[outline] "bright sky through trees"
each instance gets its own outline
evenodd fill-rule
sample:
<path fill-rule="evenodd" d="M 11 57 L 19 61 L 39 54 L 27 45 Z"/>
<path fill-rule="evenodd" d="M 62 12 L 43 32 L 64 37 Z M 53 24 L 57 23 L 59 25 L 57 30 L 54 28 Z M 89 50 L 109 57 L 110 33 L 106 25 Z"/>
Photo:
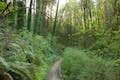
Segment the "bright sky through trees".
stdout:
<path fill-rule="evenodd" d="M 67 2 L 68 1 L 70 0 L 59 0 L 59 5 L 60 8 L 64 7 Z M 58 0 L 56 0 L 56 5 L 58 1 Z"/>
<path fill-rule="evenodd" d="M 60 8 L 65 6 L 66 3 L 70 1 L 68 0 L 59 0 L 59 4 Z M 96 0 L 93 0 L 94 3 L 96 3 Z M 55 1 L 58 2 L 58 0 Z M 76 0 L 79 1 L 81 0 Z M 74 1 L 75 0 L 73 0 L 73 1 Z"/>

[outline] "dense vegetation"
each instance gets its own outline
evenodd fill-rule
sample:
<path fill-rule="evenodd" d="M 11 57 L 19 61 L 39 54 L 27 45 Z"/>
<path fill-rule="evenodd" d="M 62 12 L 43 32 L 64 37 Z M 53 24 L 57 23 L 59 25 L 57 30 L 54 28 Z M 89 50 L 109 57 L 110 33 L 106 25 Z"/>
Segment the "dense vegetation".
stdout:
<path fill-rule="evenodd" d="M 119 66 L 120 66 L 119 62 L 120 60 L 107 60 L 103 59 L 100 57 L 93 55 L 94 53 L 90 51 L 82 50 L 80 50 L 72 48 L 67 48 L 64 53 L 64 57 L 63 57 L 64 59 L 62 65 L 62 71 L 64 75 L 63 76 L 63 80 L 74 80 L 72 79 L 77 80 L 119 80 L 120 76 L 119 78 L 119 71 L 120 73 L 119 68 L 120 70 Z"/>
<path fill-rule="evenodd" d="M 42 80 L 46 79 L 46 75 L 48 71 L 49 66 L 55 61 L 58 56 L 62 59 L 61 68 L 62 74 L 61 79 L 64 80 L 120 80 L 120 22 L 120 0 L 68 0 L 64 7 L 60 7 L 60 0 L 21 0 L 0 0 L 0 80 Z"/>

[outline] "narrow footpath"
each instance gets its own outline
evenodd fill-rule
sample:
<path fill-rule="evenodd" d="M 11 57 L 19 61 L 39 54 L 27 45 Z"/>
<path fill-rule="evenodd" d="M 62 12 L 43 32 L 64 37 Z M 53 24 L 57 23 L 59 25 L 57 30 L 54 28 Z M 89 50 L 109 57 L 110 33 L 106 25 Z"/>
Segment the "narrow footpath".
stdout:
<path fill-rule="evenodd" d="M 61 76 L 61 60 L 59 60 L 54 63 L 53 64 L 49 69 L 48 71 L 47 78 L 46 80 L 60 80 Z"/>

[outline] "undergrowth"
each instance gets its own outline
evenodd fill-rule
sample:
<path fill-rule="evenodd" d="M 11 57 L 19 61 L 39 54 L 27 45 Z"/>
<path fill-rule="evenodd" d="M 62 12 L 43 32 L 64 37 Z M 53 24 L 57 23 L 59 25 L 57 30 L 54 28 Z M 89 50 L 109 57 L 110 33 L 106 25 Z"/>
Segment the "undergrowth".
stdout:
<path fill-rule="evenodd" d="M 62 68 L 63 80 L 119 80 L 120 76 L 119 78 L 120 68 L 119 69 L 120 64 L 120 60 L 119 59 L 115 60 L 106 60 L 100 57 L 94 55 L 94 53 L 90 51 L 86 50 L 82 50 L 71 48 L 67 48 L 64 53 L 63 57 Z"/>

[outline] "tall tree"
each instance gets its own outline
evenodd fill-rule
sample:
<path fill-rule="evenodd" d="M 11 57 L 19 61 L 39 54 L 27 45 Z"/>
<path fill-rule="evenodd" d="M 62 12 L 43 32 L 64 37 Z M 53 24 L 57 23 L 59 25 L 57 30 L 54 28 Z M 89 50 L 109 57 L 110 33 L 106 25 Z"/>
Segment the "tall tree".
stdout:
<path fill-rule="evenodd" d="M 17 16 L 17 27 L 18 29 L 22 29 L 25 25 L 25 16 L 26 12 L 25 3 L 24 5 L 23 1 L 19 1 L 15 2 L 17 3 L 17 14 L 16 12 Z"/>
<path fill-rule="evenodd" d="M 55 33 L 57 24 L 57 20 L 59 7 L 59 0 L 58 0 L 57 5 L 55 17 L 53 28 L 52 36 L 53 35 L 54 37 Z"/>
<path fill-rule="evenodd" d="M 30 31 L 32 24 L 32 10 L 33 0 L 30 0 L 30 4 L 28 12 L 28 16 L 27 25 L 27 29 Z"/>

